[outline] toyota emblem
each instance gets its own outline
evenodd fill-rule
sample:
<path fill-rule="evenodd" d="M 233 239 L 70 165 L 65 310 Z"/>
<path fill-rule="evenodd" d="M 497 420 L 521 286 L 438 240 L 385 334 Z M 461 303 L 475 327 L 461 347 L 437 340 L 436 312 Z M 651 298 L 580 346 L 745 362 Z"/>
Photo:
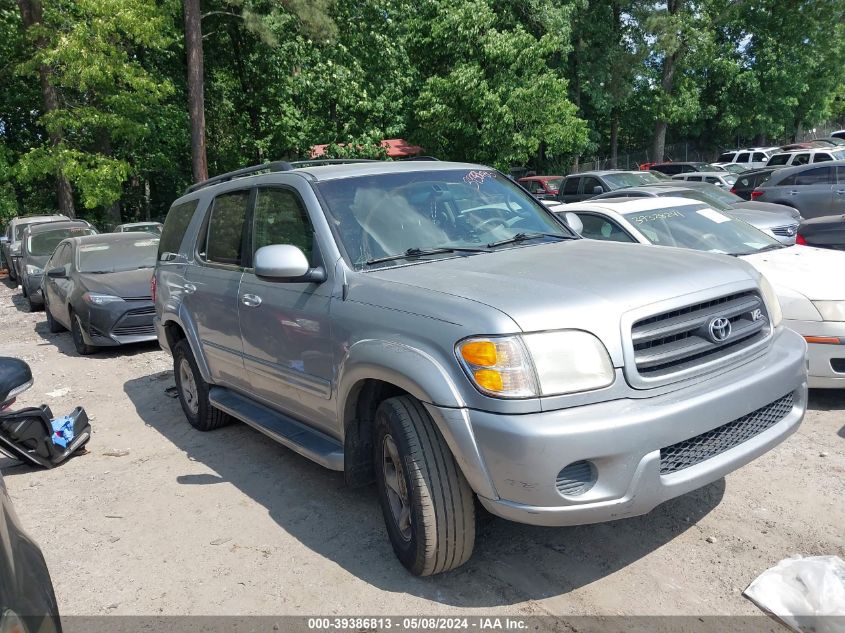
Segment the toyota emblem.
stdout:
<path fill-rule="evenodd" d="M 722 342 L 728 339 L 731 333 L 731 324 L 728 318 L 719 317 L 711 320 L 708 326 L 709 334 L 712 341 L 717 343 Z"/>

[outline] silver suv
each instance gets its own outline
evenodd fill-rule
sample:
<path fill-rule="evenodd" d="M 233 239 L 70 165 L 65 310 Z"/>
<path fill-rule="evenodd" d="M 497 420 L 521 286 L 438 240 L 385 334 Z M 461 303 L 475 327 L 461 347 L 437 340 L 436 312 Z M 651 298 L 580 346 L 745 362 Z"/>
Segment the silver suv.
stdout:
<path fill-rule="evenodd" d="M 558 526 L 607 521 L 646 513 L 664 501 L 710 483 L 769 450 L 798 428 L 806 407 L 806 345 L 799 335 L 782 327 L 779 304 L 769 284 L 749 265 L 725 256 L 582 239 L 506 176 L 483 166 L 441 162 L 360 162 L 328 165 L 274 163 L 223 175 L 192 187 L 171 208 L 164 227 L 154 282 L 159 343 L 172 353 L 179 396 L 186 417 L 195 428 L 209 431 L 237 418 L 327 468 L 344 472 L 349 485 L 376 483 L 389 537 L 399 559 L 413 574 L 428 575 L 455 568 L 471 557 L 475 535 L 475 498 L 493 514 L 522 523 Z"/>

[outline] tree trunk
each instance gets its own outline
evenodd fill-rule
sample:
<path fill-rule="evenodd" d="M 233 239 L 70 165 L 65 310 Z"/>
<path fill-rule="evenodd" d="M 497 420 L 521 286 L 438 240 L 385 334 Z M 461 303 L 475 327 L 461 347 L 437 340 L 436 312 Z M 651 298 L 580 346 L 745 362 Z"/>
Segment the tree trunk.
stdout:
<path fill-rule="evenodd" d="M 661 88 L 665 98 L 671 98 L 674 88 L 674 77 L 683 46 L 683 41 L 674 52 L 665 54 L 662 64 Z M 664 158 L 665 142 L 666 133 L 668 128 L 668 122 L 660 116 L 655 124 L 652 162 L 662 162 Z M 667 12 L 671 15 L 678 14 L 683 0 L 667 0 Z"/>
<path fill-rule="evenodd" d="M 51 81 L 51 68 L 42 63 L 39 67 L 39 78 L 42 96 L 44 114 L 48 114 L 58 110 L 58 97 L 54 86 Z M 72 188 L 69 181 L 59 168 L 56 174 L 57 202 L 59 212 L 71 218 L 75 218 L 75 211 Z M 28 31 L 31 27 L 42 24 L 43 19 L 43 10 L 40 0 L 17 0 L 24 27 Z M 63 131 L 54 125 L 50 133 L 50 141 L 54 148 L 59 147 L 63 140 Z M 36 49 L 41 49 L 46 45 L 43 36 L 35 40 Z"/>
<path fill-rule="evenodd" d="M 803 123 L 800 119 L 796 118 L 794 125 L 794 132 L 792 142 L 799 142 L 803 140 Z"/>
<path fill-rule="evenodd" d="M 191 129 L 192 170 L 194 183 L 208 179 L 205 125 L 204 100 L 204 75 L 200 0 L 184 0 L 185 24 L 185 36 L 187 59 L 187 79 L 189 112 Z"/>
<path fill-rule="evenodd" d="M 144 178 L 144 219 L 149 222 L 151 219 L 151 194 L 150 183 L 149 179 Z"/>
<path fill-rule="evenodd" d="M 619 120 L 619 116 L 617 110 L 614 108 L 611 112 L 610 144 L 610 163 L 609 167 L 612 169 L 617 169 L 618 163 L 618 142 Z"/>

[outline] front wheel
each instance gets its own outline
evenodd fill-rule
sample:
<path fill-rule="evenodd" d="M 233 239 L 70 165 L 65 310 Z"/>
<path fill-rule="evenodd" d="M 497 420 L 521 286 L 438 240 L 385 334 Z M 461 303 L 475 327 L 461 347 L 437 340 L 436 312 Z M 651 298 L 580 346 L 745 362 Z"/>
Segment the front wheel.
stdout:
<path fill-rule="evenodd" d="M 96 347 L 87 344 L 84 339 L 81 318 L 73 312 L 70 313 L 71 327 L 71 333 L 75 349 L 79 355 L 89 355 L 96 352 Z"/>
<path fill-rule="evenodd" d="M 65 329 L 59 322 L 55 320 L 50 309 L 50 308 L 45 299 L 44 307 L 46 315 L 47 326 L 50 333 L 57 333 L 61 332 Z"/>
<path fill-rule="evenodd" d="M 389 537 L 395 553 L 404 566 L 415 576 L 428 576 L 457 568 L 469 559 L 473 551 L 476 527 L 473 491 L 460 470 L 449 448 L 422 404 L 410 395 L 386 399 L 377 409 L 375 420 L 374 462 L 379 497 Z"/>

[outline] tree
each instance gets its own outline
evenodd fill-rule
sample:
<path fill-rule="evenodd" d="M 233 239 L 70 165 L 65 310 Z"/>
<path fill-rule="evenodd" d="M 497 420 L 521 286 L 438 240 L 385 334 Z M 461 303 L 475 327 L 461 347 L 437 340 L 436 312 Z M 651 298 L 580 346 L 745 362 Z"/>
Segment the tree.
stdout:
<path fill-rule="evenodd" d="M 185 36 L 185 42 L 187 61 L 188 106 L 191 125 L 191 144 L 192 170 L 194 182 L 199 182 L 208 179 L 206 147 L 205 110 L 204 97 L 204 80 L 203 76 L 204 68 L 200 0 L 184 0 Z"/>

